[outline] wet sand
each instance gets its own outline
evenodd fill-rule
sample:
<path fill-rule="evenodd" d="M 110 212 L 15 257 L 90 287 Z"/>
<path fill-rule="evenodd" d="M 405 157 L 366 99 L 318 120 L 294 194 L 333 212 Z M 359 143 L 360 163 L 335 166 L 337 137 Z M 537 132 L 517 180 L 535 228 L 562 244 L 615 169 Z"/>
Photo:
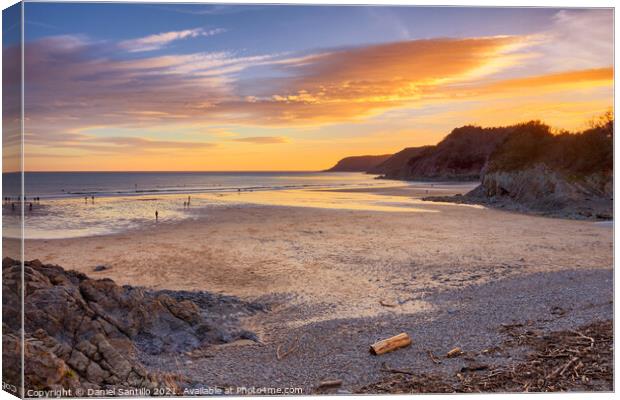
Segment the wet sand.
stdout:
<path fill-rule="evenodd" d="M 86 273 L 91 277 L 110 278 L 118 283 L 161 289 L 205 290 L 265 303 L 271 310 L 245 320 L 246 327 L 258 333 L 261 343 L 210 350 L 209 356 L 195 358 L 178 354 L 188 376 L 207 385 L 290 385 L 312 390 L 318 380 L 329 377 L 344 379 L 347 391 L 380 377 L 380 360 L 412 368 L 448 368 L 450 363 L 436 367 L 422 355 L 431 348 L 439 352 L 458 344 L 482 348 L 501 339 L 495 333 L 500 322 L 541 318 L 542 330 L 557 325 L 572 327 L 594 318 L 611 319 L 612 228 L 591 222 L 546 218 L 464 205 L 420 202 L 418 212 L 392 212 L 257 205 L 253 206 L 230 206 L 206 210 L 199 219 L 168 224 L 102 237 L 26 241 L 26 259 L 37 259 Z M 384 357 L 368 356 L 367 347 L 374 339 L 408 330 L 417 344 Z M 407 188 L 374 189 L 374 194 L 410 197 L 424 196 L 426 191 Z M 552 307 L 569 301 L 572 313 L 545 322 Z M 302 343 L 286 360 L 276 360 L 277 346 L 292 346 L 298 337 Z M 148 365 L 173 370 L 166 358 L 146 360 Z M 107 271 L 93 272 L 96 265 L 107 265 Z"/>

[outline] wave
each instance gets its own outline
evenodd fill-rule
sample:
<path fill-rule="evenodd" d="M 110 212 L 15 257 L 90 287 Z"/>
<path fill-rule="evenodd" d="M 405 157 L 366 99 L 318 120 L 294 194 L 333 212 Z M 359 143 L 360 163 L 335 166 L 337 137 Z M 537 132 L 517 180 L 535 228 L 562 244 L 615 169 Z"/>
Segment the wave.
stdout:
<path fill-rule="evenodd" d="M 121 190 L 109 190 L 104 189 L 96 190 L 88 190 L 70 191 L 61 193 L 42 195 L 31 194 L 27 197 L 40 197 L 44 199 L 63 198 L 68 198 L 86 196 L 109 197 L 141 196 L 151 194 L 176 194 L 223 193 L 237 192 L 260 191 L 295 190 L 296 189 L 325 189 L 360 186 L 359 184 L 337 183 L 331 184 L 298 184 L 276 185 L 233 186 L 203 187 L 184 188 L 176 187 L 172 187 L 145 189 Z M 368 186 L 367 184 L 362 186 Z"/>

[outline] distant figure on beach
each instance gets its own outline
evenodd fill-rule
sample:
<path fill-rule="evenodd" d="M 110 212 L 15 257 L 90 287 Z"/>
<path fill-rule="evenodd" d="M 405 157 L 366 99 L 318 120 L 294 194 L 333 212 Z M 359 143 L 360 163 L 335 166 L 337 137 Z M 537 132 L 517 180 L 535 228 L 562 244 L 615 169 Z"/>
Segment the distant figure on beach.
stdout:
<path fill-rule="evenodd" d="M 191 201 L 191 196 L 188 196 L 187 206 L 188 204 L 188 207 Z"/>
<path fill-rule="evenodd" d="M 29 203 L 29 211 L 32 211 L 33 209 L 33 203 L 31 203 L 33 202 Z"/>
<path fill-rule="evenodd" d="M 91 196 L 91 199 L 93 205 L 94 203 L 94 196 Z"/>
<path fill-rule="evenodd" d="M 155 218 L 157 222 L 158 220 L 158 212 L 156 209 L 155 214 Z"/>
<path fill-rule="evenodd" d="M 15 211 L 15 203 L 11 203 L 12 209 L 12 211 Z"/>
<path fill-rule="evenodd" d="M 184 208 L 188 207 L 187 206 L 187 202 L 184 202 L 183 205 Z"/>
<path fill-rule="evenodd" d="M 85 204 L 89 203 L 88 202 L 88 198 L 86 195 L 85 200 Z"/>

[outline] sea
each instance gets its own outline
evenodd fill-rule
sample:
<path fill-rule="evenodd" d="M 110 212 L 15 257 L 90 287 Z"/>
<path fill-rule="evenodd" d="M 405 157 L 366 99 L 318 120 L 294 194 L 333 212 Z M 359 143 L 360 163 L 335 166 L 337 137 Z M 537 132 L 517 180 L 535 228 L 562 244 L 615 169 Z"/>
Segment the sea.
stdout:
<path fill-rule="evenodd" d="M 150 226 L 155 223 L 166 223 L 198 218 L 208 218 L 209 209 L 227 207 L 250 207 L 260 205 L 386 211 L 420 211 L 415 202 L 403 197 L 385 196 L 359 191 L 339 191 L 334 189 L 353 189 L 401 186 L 408 183 L 378 179 L 373 175 L 360 173 L 322 172 L 26 172 L 24 176 L 25 197 L 24 222 L 26 239 L 56 239 L 110 234 Z M 21 174 L 6 172 L 3 176 L 3 237 L 19 238 L 21 234 L 19 207 L 14 207 L 20 192 Z M 156 210 L 159 218 L 155 222 Z"/>

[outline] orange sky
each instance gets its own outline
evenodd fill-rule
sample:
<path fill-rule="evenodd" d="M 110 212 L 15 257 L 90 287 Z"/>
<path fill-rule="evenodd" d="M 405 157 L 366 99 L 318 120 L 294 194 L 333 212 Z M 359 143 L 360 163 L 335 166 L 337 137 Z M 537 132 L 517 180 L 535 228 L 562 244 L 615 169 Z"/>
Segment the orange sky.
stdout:
<path fill-rule="evenodd" d="M 26 170 L 318 170 L 328 168 L 340 158 L 351 155 L 393 153 L 405 147 L 438 143 L 452 128 L 470 123 L 496 127 L 538 118 L 554 127 L 573 130 L 584 129 L 587 121 L 611 108 L 613 101 L 613 88 L 611 12 L 571 14 L 561 10 L 545 29 L 526 34 L 414 39 L 273 54 L 240 55 L 226 52 L 165 53 L 148 54 L 154 41 L 193 40 L 203 32 L 191 30 L 140 40 L 102 43 L 76 35 L 37 38 L 26 46 L 26 75 L 31 77 L 26 93 Z M 573 23 L 578 34 L 592 39 L 587 43 L 565 38 L 566 25 Z M 114 56 L 128 50 L 148 53 L 139 57 Z M 209 32 L 217 38 L 224 30 Z M 67 65 L 61 59 L 73 60 Z"/>

